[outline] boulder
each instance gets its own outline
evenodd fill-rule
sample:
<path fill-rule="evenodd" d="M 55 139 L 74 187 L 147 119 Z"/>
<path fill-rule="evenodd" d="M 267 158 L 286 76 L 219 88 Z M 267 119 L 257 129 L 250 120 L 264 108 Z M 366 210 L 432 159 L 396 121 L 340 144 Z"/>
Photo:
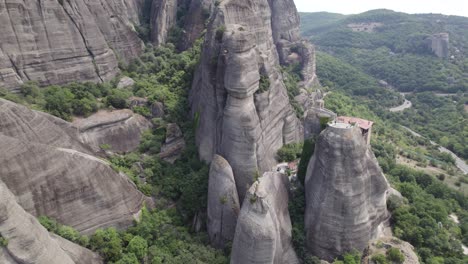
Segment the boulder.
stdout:
<path fill-rule="evenodd" d="M 165 142 L 161 148 L 161 152 L 159 153 L 159 157 L 163 160 L 173 164 L 181 155 L 184 150 L 186 146 L 184 138 L 182 132 L 177 124 L 172 123 L 167 125 L 166 130 L 166 138 Z"/>
<path fill-rule="evenodd" d="M 308 165 L 305 183 L 306 200 L 305 223 L 308 250 L 313 254 L 324 260 L 332 261 L 336 257 L 355 249 L 362 251 L 370 241 L 379 235 L 379 226 L 388 219 L 389 215 L 386 208 L 387 191 L 389 187 L 374 155 L 362 137 L 359 127 L 340 123 L 332 124 L 320 134 L 315 145 L 315 151 Z"/>
<path fill-rule="evenodd" d="M 135 82 L 132 78 L 125 76 L 121 78 L 117 86 L 118 89 L 132 88 L 135 83 Z"/>
<path fill-rule="evenodd" d="M 209 176 L 208 197 L 208 204 L 207 213 L 208 215 L 207 228 L 210 239 L 211 245 L 216 248 L 223 249 L 227 243 L 233 241 L 238 215 L 239 215 L 240 207 L 236 186 L 232 169 L 228 162 L 223 157 L 217 155 L 212 159 Z"/>
<path fill-rule="evenodd" d="M 289 181 L 287 176 L 283 174 L 275 172 L 267 172 L 256 182 L 251 187 L 247 193 L 241 209 L 237 224 L 231 255 L 231 264 L 244 264 L 265 263 L 278 264 L 282 263 L 287 264 L 293 264 L 300 263 L 292 246 L 291 237 L 291 223 L 288 208 L 288 199 Z"/>
<path fill-rule="evenodd" d="M 165 114 L 164 109 L 164 105 L 160 102 L 155 101 L 151 106 L 151 113 L 153 118 L 163 118 Z"/>
<path fill-rule="evenodd" d="M 112 111 L 102 110 L 84 119 L 77 119 L 72 123 L 79 129 L 79 139 L 92 148 L 94 152 L 99 152 L 104 145 L 109 148 L 110 151 L 123 153 L 130 152 L 136 149 L 139 145 L 142 133 L 152 127 L 152 123 L 144 117 L 134 113 L 130 110 L 125 109 Z"/>

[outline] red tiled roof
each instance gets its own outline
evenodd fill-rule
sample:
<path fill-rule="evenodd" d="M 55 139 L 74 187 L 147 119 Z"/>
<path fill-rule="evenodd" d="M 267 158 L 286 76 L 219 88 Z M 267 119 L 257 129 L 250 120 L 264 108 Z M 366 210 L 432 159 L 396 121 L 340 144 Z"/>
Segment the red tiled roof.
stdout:
<path fill-rule="evenodd" d="M 367 130 L 371 128 L 373 124 L 373 122 L 368 120 L 363 119 L 354 117 L 340 116 L 336 118 L 337 123 L 338 122 L 346 123 L 350 124 L 355 123 L 362 129 L 363 129 Z"/>

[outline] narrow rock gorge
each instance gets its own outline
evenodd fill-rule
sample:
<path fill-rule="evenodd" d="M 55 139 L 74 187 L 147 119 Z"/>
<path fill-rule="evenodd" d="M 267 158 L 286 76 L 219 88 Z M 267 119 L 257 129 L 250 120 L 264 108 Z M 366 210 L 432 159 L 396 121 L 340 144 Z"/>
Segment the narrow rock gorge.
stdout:
<path fill-rule="evenodd" d="M 359 127 L 341 123 L 333 123 L 321 133 L 315 146 L 315 151 L 309 163 L 305 180 L 306 202 L 305 222 L 307 241 L 307 246 L 311 253 L 323 259 L 331 261 L 337 257 L 355 249 L 361 251 L 368 245 L 369 241 L 377 237 L 379 232 L 379 225 L 389 218 L 386 206 L 386 199 L 389 186 L 381 170 L 373 153 L 364 140 Z"/>

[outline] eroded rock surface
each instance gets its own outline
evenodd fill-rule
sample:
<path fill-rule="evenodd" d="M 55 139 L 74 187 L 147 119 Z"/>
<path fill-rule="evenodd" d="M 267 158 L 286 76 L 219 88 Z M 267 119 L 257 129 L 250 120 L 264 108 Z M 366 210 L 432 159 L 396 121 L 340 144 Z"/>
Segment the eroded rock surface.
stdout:
<path fill-rule="evenodd" d="M 180 157 L 186 146 L 185 140 L 181 130 L 179 126 L 175 123 L 167 124 L 166 131 L 166 138 L 165 142 L 162 146 L 159 155 L 160 158 L 170 163 L 173 163 Z"/>
<path fill-rule="evenodd" d="M 276 43 L 295 41 L 298 37 L 298 20 L 289 21 L 290 18 L 298 17 L 293 1 L 287 0 L 272 1 L 226 0 L 220 2 L 212 17 L 205 40 L 201 65 L 194 78 L 191 95 L 192 114 L 199 120 L 196 138 L 202 160 L 211 161 L 214 154 L 219 154 L 225 158 L 232 167 L 240 199 L 243 200 L 246 191 L 253 182 L 253 176 L 256 171 L 265 172 L 275 165 L 275 153 L 282 145 L 302 140 L 302 128 L 290 104 L 279 67 L 280 60 Z M 269 80 L 269 87 L 264 91 L 259 91 L 261 75 Z"/>
<path fill-rule="evenodd" d="M 207 212 L 208 216 L 207 227 L 211 243 L 213 247 L 223 249 L 226 243 L 233 240 L 240 208 L 239 200 L 233 173 L 230 165 L 224 158 L 216 154 L 211 163 L 209 176 L 208 199 L 208 205 Z"/>
<path fill-rule="evenodd" d="M 50 235 L 47 231 L 33 216 L 28 213 L 16 202 L 16 198 L 10 191 L 4 183 L 0 181 L 0 233 L 4 238 L 8 239 L 8 246 L 5 248 L 0 248 L 0 263 L 11 264 L 27 264 L 31 263 L 40 264 L 94 264 L 103 263 L 98 255 L 86 249 L 54 235 Z"/>
<path fill-rule="evenodd" d="M 151 10 L 151 22 L 150 20 L 151 28 L 151 38 L 154 44 L 159 45 L 166 43 L 170 31 L 176 24 L 177 20 L 177 16 L 178 0 L 153 0 Z"/>
<path fill-rule="evenodd" d="M 98 82 L 112 79 L 119 72 L 117 56 L 124 61 L 128 61 L 141 53 L 143 45 L 132 25 L 139 23 L 138 17 L 142 2 L 138 0 L 122 1 L 98 0 L 94 1 L 74 0 L 66 1 L 4 0 L 0 2 L 0 44 L 0 86 L 12 89 L 17 88 L 22 82 L 30 80 L 38 81 L 41 85 L 62 84 L 74 81 L 91 81 Z"/>
<path fill-rule="evenodd" d="M 306 194 L 306 204 L 305 221 L 307 240 L 307 246 L 311 253 L 323 259 L 330 261 L 336 257 L 354 249 L 363 250 L 371 239 L 375 239 L 378 234 L 378 226 L 388 218 L 388 213 L 386 209 L 386 201 L 388 184 L 380 168 L 374 155 L 364 140 L 358 127 L 346 128 L 338 126 L 334 127 L 330 126 L 320 134 L 315 147 L 315 152 L 309 163 L 305 182 Z"/>
<path fill-rule="evenodd" d="M 124 175 L 115 172 L 106 162 L 93 156 L 93 152 L 78 140 L 78 130 L 64 121 L 43 113 L 33 111 L 5 100 L 0 99 L 0 164 L 0 178 L 16 197 L 19 204 L 29 213 L 35 216 L 46 215 L 55 219 L 61 223 L 71 226 L 84 233 L 88 233 L 100 227 L 125 227 L 132 224 L 134 214 L 138 213 L 144 202 L 151 206 L 151 201 L 138 191 L 132 182 Z"/>
<path fill-rule="evenodd" d="M 238 219 L 231 255 L 231 264 L 244 264 L 265 263 L 278 264 L 282 263 L 287 264 L 299 263 L 298 259 L 292 247 L 291 236 L 291 223 L 288 208 L 288 200 L 289 181 L 287 176 L 283 174 L 275 172 L 267 172 L 258 181 L 254 183 L 247 193 Z"/>
<path fill-rule="evenodd" d="M 139 145 L 142 133 L 152 127 L 152 123 L 144 117 L 134 113 L 130 110 L 123 110 L 108 111 L 103 110 L 84 119 L 77 120 L 73 123 L 79 130 L 79 136 L 82 142 L 83 142 L 92 148 L 94 152 L 99 152 L 103 145 L 107 145 L 110 151 L 123 153 L 135 150 Z"/>

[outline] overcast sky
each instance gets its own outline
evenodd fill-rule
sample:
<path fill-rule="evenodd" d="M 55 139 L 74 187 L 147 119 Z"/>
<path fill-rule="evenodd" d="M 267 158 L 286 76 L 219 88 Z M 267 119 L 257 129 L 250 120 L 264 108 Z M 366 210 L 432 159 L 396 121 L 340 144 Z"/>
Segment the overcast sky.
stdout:
<path fill-rule="evenodd" d="M 294 0 L 299 11 L 302 12 L 314 12 L 323 11 L 346 14 L 355 14 L 374 9 L 384 8 L 407 13 L 440 13 L 448 15 L 456 15 L 468 17 L 468 0 L 353 0 Z"/>

